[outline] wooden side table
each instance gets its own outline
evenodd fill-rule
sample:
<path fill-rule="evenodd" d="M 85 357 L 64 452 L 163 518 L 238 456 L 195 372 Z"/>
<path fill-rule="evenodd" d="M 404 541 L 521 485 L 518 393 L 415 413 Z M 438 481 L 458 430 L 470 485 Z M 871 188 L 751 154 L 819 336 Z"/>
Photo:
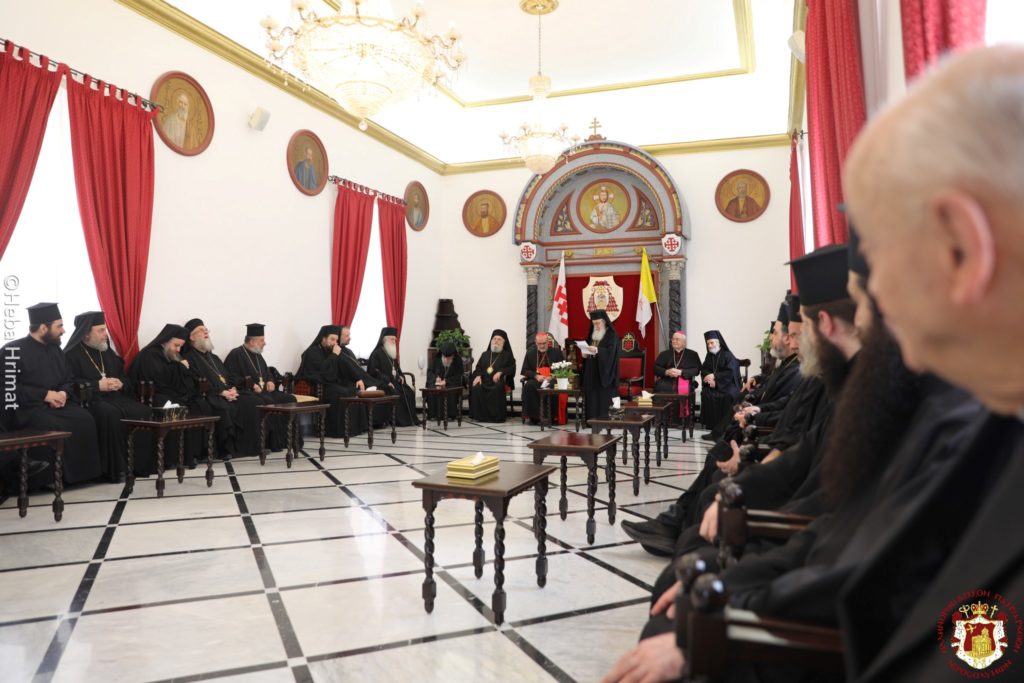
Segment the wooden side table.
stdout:
<path fill-rule="evenodd" d="M 19 516 L 24 518 L 27 514 L 29 500 L 28 493 L 28 450 L 35 447 L 51 447 L 55 452 L 54 466 L 54 499 L 52 506 L 55 521 L 61 521 L 64 505 L 62 498 L 63 484 L 63 459 L 64 441 L 72 436 L 72 432 L 26 429 L 0 433 L 0 452 L 19 451 L 20 461 L 19 475 L 20 487 L 18 501 Z"/>
<path fill-rule="evenodd" d="M 357 408 L 361 405 L 365 410 L 367 419 L 368 439 L 368 445 L 372 450 L 374 440 L 373 417 L 374 410 L 377 405 L 391 405 L 391 442 L 395 443 L 397 438 L 396 425 L 396 411 L 397 403 L 400 397 L 398 394 L 375 397 L 340 397 L 336 399 L 344 405 L 344 444 L 347 449 L 350 442 L 349 428 L 350 424 L 349 411 L 354 404 Z"/>
<path fill-rule="evenodd" d="M 581 457 L 588 469 L 587 494 L 587 514 L 586 531 L 588 543 L 593 544 L 596 533 L 594 513 L 597 484 L 597 472 L 598 458 L 602 453 L 606 454 L 606 475 L 609 491 L 609 501 L 608 514 L 609 523 L 614 524 L 616 512 L 615 497 L 615 462 L 616 446 L 621 437 L 604 434 L 590 434 L 559 431 L 551 435 L 527 444 L 533 451 L 534 464 L 541 465 L 547 455 L 560 456 L 560 488 L 559 511 L 561 519 L 567 519 L 567 457 L 574 455 Z"/>
<path fill-rule="evenodd" d="M 575 426 L 576 432 L 580 432 L 581 428 L 581 424 L 585 424 L 585 410 L 586 404 L 584 392 L 582 388 L 572 388 L 566 389 L 549 388 L 545 389 L 538 389 L 538 395 L 540 399 L 540 425 L 542 432 L 546 424 L 551 427 L 550 402 L 547 398 L 564 395 L 572 397 L 574 401 L 575 421 Z"/>
<path fill-rule="evenodd" d="M 532 487 L 535 491 L 534 529 L 538 544 L 538 555 L 535 566 L 538 586 L 543 588 L 546 584 L 547 569 L 546 546 L 546 494 L 548 486 L 548 476 L 557 469 L 553 466 L 548 466 L 501 462 L 498 472 L 476 481 L 469 481 L 450 478 L 443 472 L 412 482 L 413 486 L 422 490 L 425 519 L 425 579 L 421 590 L 426 612 L 432 612 L 436 595 L 436 584 L 433 577 L 434 557 L 434 511 L 439 500 L 451 498 L 475 500 L 475 547 L 473 558 L 475 577 L 480 578 L 483 572 L 484 554 L 482 545 L 483 529 L 483 506 L 487 506 L 495 517 L 495 589 L 492 595 L 492 609 L 496 625 L 503 623 L 506 606 L 506 594 L 504 590 L 504 542 L 505 536 L 504 523 L 511 498 Z"/>
<path fill-rule="evenodd" d="M 654 403 L 654 405 L 639 405 L 634 401 L 621 404 L 626 414 L 651 414 L 656 416 L 655 431 L 655 438 L 660 444 L 656 458 L 656 465 L 660 467 L 663 455 L 666 461 L 668 457 L 668 427 L 669 411 L 672 405 L 671 403 Z"/>
<path fill-rule="evenodd" d="M 450 397 L 458 395 L 459 399 L 456 403 L 456 416 L 458 427 L 462 425 L 462 402 L 463 386 L 430 387 L 425 387 L 420 389 L 423 399 L 423 416 L 422 427 L 426 430 L 428 419 L 429 397 L 437 397 L 439 402 L 439 413 L 436 419 L 439 426 L 443 420 L 444 431 L 448 430 L 448 401 Z"/>
<path fill-rule="evenodd" d="M 325 427 L 326 413 L 330 406 L 326 403 L 314 402 L 305 402 L 301 403 L 259 405 L 258 409 L 261 414 L 260 427 L 260 465 L 265 465 L 267 453 L 266 444 L 266 420 L 272 414 L 278 414 L 287 416 L 287 432 L 286 461 L 287 467 L 291 469 L 293 458 L 298 458 L 298 437 L 294 426 L 297 415 L 316 413 L 317 418 L 319 441 L 319 457 L 322 462 L 325 457 Z"/>
<path fill-rule="evenodd" d="M 641 430 L 645 436 L 644 483 L 649 485 L 650 479 L 650 439 L 651 427 L 658 417 L 654 414 L 634 413 L 627 413 L 618 418 L 594 418 L 588 421 L 594 434 L 598 434 L 604 428 L 608 434 L 614 429 L 622 429 L 624 464 L 626 464 L 629 450 L 629 436 L 632 436 L 633 472 L 633 495 L 639 495 L 639 443 Z M 660 457 L 661 443 L 660 439 L 656 438 L 659 463 Z"/>
<path fill-rule="evenodd" d="M 134 470 L 134 433 L 141 429 L 155 432 L 157 443 L 157 472 L 156 489 L 158 497 L 163 497 L 165 488 L 164 473 L 164 460 L 165 438 L 172 431 L 186 431 L 190 429 L 207 429 L 207 462 L 206 479 L 208 487 L 212 486 L 214 475 L 212 464 L 214 445 L 214 427 L 221 417 L 215 416 L 197 416 L 176 420 L 162 421 L 150 419 L 134 419 L 124 418 L 120 421 L 129 428 L 127 457 L 126 490 L 129 495 L 133 492 L 135 479 Z M 184 433 L 179 440 L 177 469 L 176 470 L 178 482 L 182 484 L 184 477 Z"/>
<path fill-rule="evenodd" d="M 652 394 L 652 399 L 654 403 L 669 403 L 676 407 L 666 415 L 670 422 L 673 413 L 678 414 L 684 407 L 688 405 L 690 396 L 676 393 L 658 393 Z M 687 417 L 684 416 L 681 420 L 682 442 L 685 443 L 687 439 L 686 431 L 689 429 L 691 438 L 693 434 L 693 418 L 692 414 Z M 667 438 L 667 426 L 666 428 L 666 440 Z"/>

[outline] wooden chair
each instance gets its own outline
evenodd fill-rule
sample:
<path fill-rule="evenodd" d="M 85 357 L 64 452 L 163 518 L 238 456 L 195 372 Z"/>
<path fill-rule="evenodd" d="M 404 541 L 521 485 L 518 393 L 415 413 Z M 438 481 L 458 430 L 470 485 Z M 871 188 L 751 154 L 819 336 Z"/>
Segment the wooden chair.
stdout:
<path fill-rule="evenodd" d="M 291 372 L 285 374 L 284 385 L 286 392 L 297 395 L 315 396 L 319 402 L 323 400 L 323 388 L 322 384 L 313 380 L 296 378 Z"/>
<path fill-rule="evenodd" d="M 731 567 L 741 559 L 747 541 L 754 538 L 764 538 L 785 541 L 806 527 L 814 518 L 802 515 L 764 510 L 747 510 L 745 503 L 745 496 L 741 486 L 728 476 L 719 483 L 718 530 L 719 556 L 719 565 L 724 569 Z"/>
<path fill-rule="evenodd" d="M 136 397 L 139 402 L 149 407 L 152 407 L 155 394 L 155 385 L 153 381 L 149 380 L 141 380 L 136 383 Z"/>
<path fill-rule="evenodd" d="M 75 383 L 73 390 L 74 399 L 83 407 L 88 407 L 92 395 L 92 391 L 88 384 L 84 383 Z"/>
<path fill-rule="evenodd" d="M 619 396 L 631 400 L 636 396 L 640 395 L 646 375 L 646 349 L 641 349 L 635 337 L 632 333 L 627 332 L 622 338 L 620 343 L 619 364 Z"/>
<path fill-rule="evenodd" d="M 742 384 L 746 384 L 748 380 L 749 373 L 749 369 L 751 365 L 751 360 L 747 358 L 737 360 L 738 364 L 741 370 L 742 376 Z"/>
<path fill-rule="evenodd" d="M 689 594 L 681 593 L 677 600 L 677 644 L 685 654 L 683 681 L 723 681 L 731 664 L 762 664 L 791 667 L 795 670 L 840 674 L 844 668 L 842 641 L 837 630 L 804 623 L 764 617 L 750 611 L 727 608 L 728 593 L 725 584 L 715 574 L 702 574 L 694 578 L 692 573 L 685 577 L 691 581 Z M 677 563 L 677 576 L 684 581 L 684 570 Z"/>

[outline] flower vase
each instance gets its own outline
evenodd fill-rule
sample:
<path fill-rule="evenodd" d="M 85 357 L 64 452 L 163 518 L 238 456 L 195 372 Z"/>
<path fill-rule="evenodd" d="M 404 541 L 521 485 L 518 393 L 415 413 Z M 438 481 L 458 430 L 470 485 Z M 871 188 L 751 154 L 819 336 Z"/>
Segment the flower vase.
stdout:
<path fill-rule="evenodd" d="M 556 378 L 557 389 L 562 390 L 567 390 L 569 387 L 569 378 Z"/>

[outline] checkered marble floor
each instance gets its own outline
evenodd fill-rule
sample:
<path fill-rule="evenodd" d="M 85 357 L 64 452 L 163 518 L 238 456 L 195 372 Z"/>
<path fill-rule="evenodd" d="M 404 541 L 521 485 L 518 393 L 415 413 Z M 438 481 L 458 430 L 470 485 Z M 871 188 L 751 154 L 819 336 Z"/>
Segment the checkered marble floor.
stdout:
<path fill-rule="evenodd" d="M 437 599 L 431 615 L 422 604 L 424 516 L 419 493 L 410 482 L 443 469 L 446 461 L 482 450 L 506 461 L 531 462 L 527 444 L 544 433 L 515 419 L 501 425 L 451 424 L 448 430 L 403 428 L 395 445 L 379 431 L 372 452 L 360 436 L 346 449 L 340 440 L 328 440 L 324 462 L 303 453 L 289 470 L 281 453 L 271 455 L 264 467 L 254 458 L 216 464 L 214 486 L 207 488 L 201 467 L 188 472 L 183 484 L 170 477 L 165 498 L 156 499 L 154 477 L 137 480 L 132 496 L 123 496 L 121 485 L 99 484 L 67 490 L 63 522 L 53 522 L 47 493 L 33 496 L 28 517 L 19 519 L 13 499 L 0 508 L 0 681 L 388 681 L 392 680 L 589 681 L 598 679 L 635 641 L 646 617 L 650 586 L 664 565 L 608 523 L 605 475 L 599 476 L 596 541 L 585 543 L 586 470 L 570 460 L 567 521 L 557 517 L 557 476 L 548 492 L 548 581 L 543 590 L 535 584 L 532 493 L 513 498 L 506 528 L 506 623 L 496 627 L 489 605 L 493 582 L 493 522 L 484 526 L 488 565 L 478 580 L 472 571 L 473 509 L 471 501 L 443 500 L 436 510 Z M 653 517 L 693 481 L 709 445 L 699 441 L 681 442 L 678 429 L 670 435 L 670 458 L 655 468 L 652 445 L 651 482 L 632 494 L 632 463 L 617 472 L 618 520 Z M 316 456 L 316 444 L 307 437 L 306 452 Z"/>

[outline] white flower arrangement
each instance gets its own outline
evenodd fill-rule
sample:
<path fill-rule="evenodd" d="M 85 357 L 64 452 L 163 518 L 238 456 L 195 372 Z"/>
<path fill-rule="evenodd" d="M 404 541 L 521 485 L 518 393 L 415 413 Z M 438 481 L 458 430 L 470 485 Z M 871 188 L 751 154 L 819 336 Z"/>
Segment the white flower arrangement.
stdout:
<path fill-rule="evenodd" d="M 554 378 L 567 379 L 572 378 L 576 376 L 574 365 L 568 361 L 560 361 L 551 364 L 551 373 Z"/>

